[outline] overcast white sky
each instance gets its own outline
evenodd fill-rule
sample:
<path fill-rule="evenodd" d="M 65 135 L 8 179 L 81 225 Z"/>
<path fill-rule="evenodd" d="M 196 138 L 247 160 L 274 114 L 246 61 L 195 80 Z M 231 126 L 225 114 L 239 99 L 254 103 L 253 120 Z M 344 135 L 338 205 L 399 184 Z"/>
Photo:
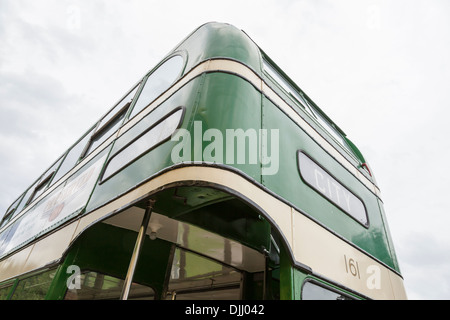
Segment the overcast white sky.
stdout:
<path fill-rule="evenodd" d="M 450 155 L 448 116 L 450 111 L 450 2 L 445 0 L 334 0 L 177 1 L 106 0 L 0 0 L 0 212 L 5 211 L 7 207 L 141 77 L 197 26 L 209 21 L 228 22 L 247 32 L 347 134 L 366 156 L 378 180 L 409 299 L 450 299 L 450 255 L 449 170 L 446 163 Z"/>

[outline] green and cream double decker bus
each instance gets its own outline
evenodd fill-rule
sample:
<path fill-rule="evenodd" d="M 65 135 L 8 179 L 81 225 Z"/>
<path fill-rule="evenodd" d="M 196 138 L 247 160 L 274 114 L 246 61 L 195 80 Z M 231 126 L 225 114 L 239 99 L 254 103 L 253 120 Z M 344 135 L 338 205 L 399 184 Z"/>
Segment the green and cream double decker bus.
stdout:
<path fill-rule="evenodd" d="M 362 154 L 337 125 L 242 31 L 228 24 L 208 23 L 195 30 L 138 82 L 97 122 L 38 178 L 0 217 L 0 299 L 65 299 L 69 300 L 110 299 L 215 299 L 285 299 L 405 299 L 406 295 L 377 185 Z"/>

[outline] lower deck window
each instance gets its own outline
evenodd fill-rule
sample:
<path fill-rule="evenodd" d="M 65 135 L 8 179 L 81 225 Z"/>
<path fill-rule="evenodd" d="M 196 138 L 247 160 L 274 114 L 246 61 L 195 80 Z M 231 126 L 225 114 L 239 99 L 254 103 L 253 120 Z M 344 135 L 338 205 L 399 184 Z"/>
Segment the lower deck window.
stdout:
<path fill-rule="evenodd" d="M 8 297 L 13 285 L 13 283 L 8 284 L 3 286 L 0 286 L 0 300 L 6 300 Z"/>
<path fill-rule="evenodd" d="M 65 300 L 116 300 L 120 299 L 121 294 L 124 282 L 125 280 L 91 271 L 85 271 L 80 276 L 80 287 L 78 288 L 68 289 L 65 296 Z M 133 283 L 127 300 L 155 300 L 155 293 L 153 289 L 149 287 L 135 283 Z"/>
<path fill-rule="evenodd" d="M 307 281 L 303 286 L 302 295 L 302 300 L 354 300 L 353 298 L 338 291 L 329 287 L 325 287 L 325 285 L 320 285 L 317 283 L 311 281 Z"/>
<path fill-rule="evenodd" d="M 44 300 L 56 272 L 56 269 L 51 269 L 39 274 L 25 278 L 20 280 L 16 288 L 12 297 L 12 300 Z"/>
<path fill-rule="evenodd" d="M 203 256 L 181 249 L 177 248 L 174 255 L 166 299 L 179 300 L 236 300 L 241 298 L 241 284 L 242 274 L 238 270 Z"/>

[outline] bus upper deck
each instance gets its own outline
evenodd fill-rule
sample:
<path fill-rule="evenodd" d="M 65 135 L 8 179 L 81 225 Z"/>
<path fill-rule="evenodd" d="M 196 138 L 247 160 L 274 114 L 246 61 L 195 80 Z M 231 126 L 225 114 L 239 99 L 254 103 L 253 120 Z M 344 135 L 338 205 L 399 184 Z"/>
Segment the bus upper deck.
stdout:
<path fill-rule="evenodd" d="M 122 252 L 115 240 L 98 241 L 98 234 L 116 233 L 119 238 L 138 233 L 150 197 L 155 203 L 144 232 L 152 241 L 144 247 L 143 257 L 157 251 L 160 267 L 158 278 L 146 279 L 144 267 L 139 267 L 136 276 L 153 289 L 147 295 L 162 299 L 184 291 L 185 297 L 204 297 L 190 286 L 199 279 L 186 277 L 189 270 L 194 274 L 196 254 L 212 260 L 207 275 L 224 281 L 220 291 L 223 297 L 268 297 L 269 287 L 272 297 L 295 299 L 302 297 L 304 284 L 320 282 L 320 287 L 341 287 L 348 294 L 366 298 L 405 298 L 401 276 L 378 188 L 362 154 L 337 125 L 242 31 L 227 24 L 209 23 L 197 28 L 136 84 L 26 191 L 10 206 L 1 219 L 0 232 L 0 282 L 5 280 L 6 288 L 15 288 L 34 271 L 56 265 L 47 298 L 88 298 L 89 294 L 67 291 L 67 273 L 60 271 L 74 265 L 83 267 L 83 279 L 99 275 L 104 267 L 116 286 L 122 286 L 133 246 L 120 256 L 120 271 L 108 265 L 107 257 L 95 258 L 94 251 Z M 15 296 L 12 289 L 7 296 Z"/>

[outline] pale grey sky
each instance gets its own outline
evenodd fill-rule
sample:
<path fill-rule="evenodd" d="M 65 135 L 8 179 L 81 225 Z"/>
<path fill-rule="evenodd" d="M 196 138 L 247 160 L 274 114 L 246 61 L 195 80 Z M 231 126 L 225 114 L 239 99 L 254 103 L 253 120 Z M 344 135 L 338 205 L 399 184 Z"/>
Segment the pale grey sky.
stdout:
<path fill-rule="evenodd" d="M 448 117 L 450 93 L 450 2 L 443 0 L 336 0 L 180 1 L 103 0 L 0 0 L 0 182 L 0 211 L 5 211 L 9 204 L 94 123 L 124 93 L 192 30 L 208 21 L 228 22 L 242 29 L 275 60 L 320 107 L 345 131 L 366 156 L 378 180 L 409 299 L 450 299 L 450 233 L 446 231 L 450 221 L 447 199 L 450 183 L 446 162 L 450 154 Z"/>

